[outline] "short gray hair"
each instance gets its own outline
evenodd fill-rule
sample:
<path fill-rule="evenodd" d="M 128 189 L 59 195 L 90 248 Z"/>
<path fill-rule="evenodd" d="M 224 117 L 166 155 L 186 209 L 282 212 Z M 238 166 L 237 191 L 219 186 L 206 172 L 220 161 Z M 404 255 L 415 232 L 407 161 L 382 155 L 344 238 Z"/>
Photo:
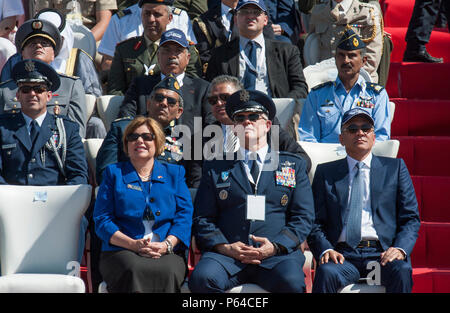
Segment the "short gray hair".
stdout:
<path fill-rule="evenodd" d="M 208 89 L 208 95 L 210 95 L 213 87 L 220 84 L 227 83 L 231 84 L 236 90 L 237 91 L 244 89 L 244 87 L 237 77 L 228 75 L 220 75 L 216 77 L 211 81 L 211 82 Z"/>

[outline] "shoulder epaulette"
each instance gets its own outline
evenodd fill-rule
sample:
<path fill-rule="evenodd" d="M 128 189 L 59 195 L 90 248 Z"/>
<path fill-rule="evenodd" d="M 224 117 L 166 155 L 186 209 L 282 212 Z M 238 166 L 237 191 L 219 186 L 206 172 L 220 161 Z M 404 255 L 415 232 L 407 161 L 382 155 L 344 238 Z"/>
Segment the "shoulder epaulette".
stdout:
<path fill-rule="evenodd" d="M 130 41 L 137 39 L 141 39 L 143 37 L 141 36 L 135 36 L 133 37 L 132 37 L 125 39 L 121 41 L 116 44 L 117 46 Z"/>
<path fill-rule="evenodd" d="M 316 86 L 310 89 L 313 90 L 317 90 L 323 87 L 328 86 L 333 84 L 333 81 L 330 81 L 323 83 Z"/>
<path fill-rule="evenodd" d="M 208 31 L 206 25 L 202 19 L 198 17 L 194 18 L 193 22 L 196 22 L 198 25 L 200 29 L 204 34 L 209 44 L 210 45 L 214 44 L 213 43 L 211 36 Z"/>
<path fill-rule="evenodd" d="M 172 12 L 172 14 L 179 15 L 181 14 L 182 10 L 179 8 L 173 7 Z"/>
<path fill-rule="evenodd" d="M 118 15 L 119 19 L 123 17 L 124 16 L 128 15 L 132 13 L 130 9 L 123 9 L 125 10 L 121 10 L 117 12 L 117 17 Z"/>
<path fill-rule="evenodd" d="M 7 84 L 8 83 L 14 80 L 11 78 L 5 81 L 0 83 L 0 87 Z"/>
<path fill-rule="evenodd" d="M 372 90 L 376 92 L 376 93 L 380 93 L 384 88 L 383 86 L 375 83 L 367 82 L 367 88 Z"/>
<path fill-rule="evenodd" d="M 64 73 L 58 72 L 57 72 L 60 76 L 70 78 L 74 80 L 76 80 L 80 78 L 80 77 L 73 75 L 68 75 Z"/>

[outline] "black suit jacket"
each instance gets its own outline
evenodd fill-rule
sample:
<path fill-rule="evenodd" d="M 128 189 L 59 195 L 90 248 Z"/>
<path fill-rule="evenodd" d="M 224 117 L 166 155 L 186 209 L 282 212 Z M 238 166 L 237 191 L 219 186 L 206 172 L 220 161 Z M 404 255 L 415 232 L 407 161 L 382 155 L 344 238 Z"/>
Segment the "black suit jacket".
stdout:
<path fill-rule="evenodd" d="M 304 75 L 298 48 L 291 44 L 265 38 L 265 52 L 270 89 L 274 98 L 306 98 L 308 90 Z M 238 77 L 239 73 L 239 38 L 236 39 L 221 46 L 213 50 L 208 66 L 206 74 L 206 80 L 210 81 L 218 75 L 225 74 Z"/>
<path fill-rule="evenodd" d="M 212 123 L 215 120 L 211 112 L 209 103 L 207 101 L 207 94 L 209 83 L 202 79 L 192 77 L 185 75 L 181 89 L 184 103 L 183 113 L 177 123 L 187 125 L 191 131 L 191 134 L 194 134 L 194 117 L 202 117 L 202 126 Z M 160 74 L 151 76 L 140 76 L 135 78 L 126 93 L 119 112 L 119 118 L 126 117 L 134 117 L 138 115 L 144 115 L 147 113 L 146 104 L 146 99 L 151 93 L 155 85 L 161 81 Z"/>
<path fill-rule="evenodd" d="M 193 28 L 197 41 L 196 47 L 199 53 L 202 64 L 208 63 L 211 56 L 211 51 L 216 47 L 220 46 L 228 41 L 228 33 L 222 23 L 221 18 L 221 1 L 219 3 L 201 15 L 200 17 L 193 20 Z M 265 38 L 274 39 L 274 33 L 270 22 L 264 27 L 263 31 Z M 232 41 L 239 36 L 239 31 L 235 23 L 233 23 L 232 33 L 230 39 Z M 204 33 L 207 32 L 208 36 Z M 203 30 L 203 24 L 205 28 Z"/>

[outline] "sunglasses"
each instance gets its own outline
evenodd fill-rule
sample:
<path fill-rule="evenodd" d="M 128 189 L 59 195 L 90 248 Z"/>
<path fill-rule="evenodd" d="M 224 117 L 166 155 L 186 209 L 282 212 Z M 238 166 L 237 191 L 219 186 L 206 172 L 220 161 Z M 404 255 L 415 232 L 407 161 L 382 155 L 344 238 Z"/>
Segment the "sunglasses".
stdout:
<path fill-rule="evenodd" d="M 178 102 L 178 100 L 177 99 L 172 97 L 166 96 L 160 93 L 155 93 L 153 99 L 158 102 L 163 102 L 165 98 L 166 100 L 167 98 L 167 102 L 169 106 L 174 107 Z"/>
<path fill-rule="evenodd" d="M 373 126 L 369 124 L 364 124 L 360 126 L 359 126 L 355 124 L 352 124 L 350 125 L 344 129 L 346 131 L 352 134 L 356 134 L 359 130 L 362 130 L 365 134 L 369 133 L 373 130 Z"/>
<path fill-rule="evenodd" d="M 226 102 L 230 95 L 222 93 L 216 96 L 212 96 L 208 97 L 208 100 L 209 104 L 214 105 L 217 103 L 219 99 L 223 102 Z"/>
<path fill-rule="evenodd" d="M 34 86 L 22 86 L 18 88 L 19 92 L 27 94 L 31 92 L 31 90 L 38 94 L 48 91 L 47 87 L 44 85 L 36 85 Z"/>
<path fill-rule="evenodd" d="M 140 134 L 136 133 L 132 133 L 128 135 L 127 134 L 126 138 L 128 142 L 132 142 L 136 141 L 140 136 L 145 141 L 153 141 L 155 137 L 153 133 L 142 133 Z"/>
<path fill-rule="evenodd" d="M 43 47 L 52 47 L 52 43 L 50 41 L 43 39 L 35 39 L 37 40 L 33 40 L 28 43 L 27 44 L 27 45 L 36 46 L 38 44 L 39 44 Z"/>
<path fill-rule="evenodd" d="M 263 118 L 261 114 L 257 113 L 252 113 L 247 115 L 243 114 L 238 114 L 234 116 L 234 121 L 237 123 L 242 123 L 247 119 L 251 122 L 255 122 L 261 118 L 266 119 L 264 118 Z"/>
<path fill-rule="evenodd" d="M 259 16 L 263 14 L 265 12 L 259 9 L 241 9 L 236 13 L 239 15 L 252 15 Z"/>

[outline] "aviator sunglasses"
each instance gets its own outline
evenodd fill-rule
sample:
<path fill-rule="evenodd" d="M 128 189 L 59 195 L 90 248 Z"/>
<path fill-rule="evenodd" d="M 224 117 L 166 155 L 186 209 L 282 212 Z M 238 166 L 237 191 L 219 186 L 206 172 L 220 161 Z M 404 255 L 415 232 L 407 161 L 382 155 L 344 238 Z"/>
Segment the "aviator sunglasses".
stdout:
<path fill-rule="evenodd" d="M 350 125 L 343 130 L 347 131 L 352 134 L 356 134 L 359 130 L 361 130 L 366 134 L 372 131 L 373 130 L 373 126 L 369 124 L 364 124 L 360 126 L 359 126 L 355 124 L 352 124 Z"/>
<path fill-rule="evenodd" d="M 140 134 L 136 133 L 132 133 L 126 136 L 127 141 L 132 142 L 136 141 L 140 136 L 145 141 L 153 141 L 155 137 L 154 134 L 150 133 L 142 133 Z"/>
<path fill-rule="evenodd" d="M 165 100 L 163 99 L 167 99 L 167 102 L 169 106 L 173 107 L 177 104 L 178 100 L 177 99 L 172 97 L 166 96 L 160 93 L 155 93 L 154 96 L 154 100 L 158 102 L 161 102 Z"/>
<path fill-rule="evenodd" d="M 234 121 L 237 123 L 242 123 L 247 119 L 251 122 L 255 122 L 261 118 L 266 119 L 264 118 L 263 118 L 261 114 L 257 113 L 252 113 L 247 115 L 243 114 L 238 114 L 234 116 Z"/>
<path fill-rule="evenodd" d="M 43 85 L 36 85 L 34 86 L 23 86 L 19 87 L 19 92 L 27 94 L 31 92 L 31 90 L 38 94 L 48 91 L 47 87 Z"/>
<path fill-rule="evenodd" d="M 209 104 L 214 105 L 218 102 L 219 98 L 222 102 L 226 102 L 230 95 L 228 94 L 223 93 L 216 96 L 212 96 L 208 97 L 208 100 Z"/>

